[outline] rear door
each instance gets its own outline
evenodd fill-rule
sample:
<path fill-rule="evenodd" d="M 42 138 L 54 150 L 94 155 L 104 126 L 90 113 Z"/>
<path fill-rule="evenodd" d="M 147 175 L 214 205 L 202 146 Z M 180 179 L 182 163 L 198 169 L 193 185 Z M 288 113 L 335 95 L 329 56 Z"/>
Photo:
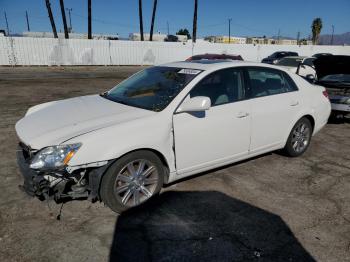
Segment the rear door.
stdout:
<path fill-rule="evenodd" d="M 300 107 L 299 100 L 299 93 L 296 85 L 290 77 L 284 72 L 279 70 L 262 67 L 248 67 L 246 73 L 248 79 L 250 96 L 252 104 L 252 123 L 251 136 L 250 153 L 255 153 L 281 147 L 285 141 L 287 132 L 289 133 L 290 124 L 295 118 L 298 113 Z"/>

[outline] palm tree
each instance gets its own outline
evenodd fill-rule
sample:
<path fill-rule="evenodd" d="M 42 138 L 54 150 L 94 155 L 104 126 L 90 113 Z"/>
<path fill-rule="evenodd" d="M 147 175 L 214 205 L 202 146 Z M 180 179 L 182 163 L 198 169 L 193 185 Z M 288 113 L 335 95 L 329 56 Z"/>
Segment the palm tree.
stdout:
<path fill-rule="evenodd" d="M 91 0 L 88 0 L 88 39 L 92 39 L 92 32 L 91 17 Z"/>
<path fill-rule="evenodd" d="M 194 12 L 193 21 L 193 32 L 192 36 L 193 40 L 192 40 L 194 44 L 196 41 L 197 25 L 197 14 L 198 4 L 198 0 L 195 0 Z"/>
<path fill-rule="evenodd" d="M 322 28 L 322 19 L 320 18 L 315 18 L 312 23 L 312 27 L 311 25 L 312 31 L 312 40 L 314 45 L 318 44 L 319 38 Z"/>
<path fill-rule="evenodd" d="M 153 9 L 152 16 L 151 27 L 150 32 L 150 36 L 149 40 L 152 41 L 153 39 L 153 35 L 154 23 L 156 11 L 157 5 L 157 0 L 154 0 Z"/>
<path fill-rule="evenodd" d="M 143 26 L 142 11 L 142 0 L 139 0 L 139 19 L 140 29 L 141 41 L 144 41 Z"/>
<path fill-rule="evenodd" d="M 65 38 L 68 39 L 69 37 L 68 33 L 68 29 L 66 19 L 64 4 L 64 0 L 60 0 L 60 5 L 62 17 L 64 28 Z"/>

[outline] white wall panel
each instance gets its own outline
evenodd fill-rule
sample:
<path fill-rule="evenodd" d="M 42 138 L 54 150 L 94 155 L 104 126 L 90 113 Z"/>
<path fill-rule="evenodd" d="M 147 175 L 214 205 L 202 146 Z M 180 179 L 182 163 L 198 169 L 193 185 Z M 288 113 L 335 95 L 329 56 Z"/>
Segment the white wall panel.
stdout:
<path fill-rule="evenodd" d="M 307 46 L 285 45 L 265 45 L 231 44 L 197 43 L 193 46 L 192 43 L 182 43 L 127 41 L 72 39 L 37 38 L 25 37 L 0 37 L 0 65 L 110 65 L 151 65 L 184 60 L 193 54 L 214 53 L 239 54 L 247 61 L 258 61 L 276 51 L 295 51 L 304 56 L 310 56 L 316 53 L 323 52 L 327 52 L 335 54 L 350 55 L 350 46 Z"/>

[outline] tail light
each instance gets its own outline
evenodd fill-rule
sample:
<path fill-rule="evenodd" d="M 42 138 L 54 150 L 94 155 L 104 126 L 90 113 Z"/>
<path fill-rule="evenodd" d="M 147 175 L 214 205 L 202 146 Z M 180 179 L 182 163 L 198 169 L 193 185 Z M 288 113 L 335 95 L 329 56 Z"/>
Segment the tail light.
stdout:
<path fill-rule="evenodd" d="M 322 92 L 324 96 L 328 99 L 329 99 L 329 95 L 327 91 L 325 90 Z"/>

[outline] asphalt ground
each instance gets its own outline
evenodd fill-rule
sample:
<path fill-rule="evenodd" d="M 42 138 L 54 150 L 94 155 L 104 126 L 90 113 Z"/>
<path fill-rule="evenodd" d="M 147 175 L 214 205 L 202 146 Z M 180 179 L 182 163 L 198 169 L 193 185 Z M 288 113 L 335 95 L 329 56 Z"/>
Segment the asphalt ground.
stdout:
<path fill-rule="evenodd" d="M 100 203 L 92 203 L 88 201 L 71 201 L 62 206 L 51 202 L 43 202 L 27 196 L 17 188 L 23 181 L 17 168 L 15 155 L 18 142 L 13 125 L 24 115 L 28 107 L 44 102 L 106 91 L 142 67 L 0 67 L 0 261 L 315 261 L 350 261 L 350 124 L 348 120 L 329 124 L 313 138 L 308 151 L 300 158 L 289 158 L 275 152 L 199 175 L 165 188 L 157 198 L 143 206 L 119 216 Z M 62 207 L 60 219 L 56 219 Z"/>

